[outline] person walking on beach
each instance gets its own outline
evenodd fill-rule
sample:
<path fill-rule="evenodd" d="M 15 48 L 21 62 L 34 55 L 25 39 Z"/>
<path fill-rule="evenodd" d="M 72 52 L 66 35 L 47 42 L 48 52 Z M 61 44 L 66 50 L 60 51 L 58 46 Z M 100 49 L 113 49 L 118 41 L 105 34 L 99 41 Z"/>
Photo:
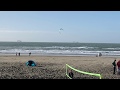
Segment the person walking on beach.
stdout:
<path fill-rule="evenodd" d="M 20 57 L 20 52 L 18 53 L 19 55 Z"/>
<path fill-rule="evenodd" d="M 117 73 L 116 72 L 116 59 L 115 59 L 112 64 L 113 66 L 113 74 Z"/>
<path fill-rule="evenodd" d="M 31 53 L 31 51 L 29 54 L 30 57 Z"/>
<path fill-rule="evenodd" d="M 99 57 L 103 56 L 102 55 L 102 53 L 99 53 Z"/>
<path fill-rule="evenodd" d="M 16 55 L 17 57 L 17 53 L 16 51 Z"/>

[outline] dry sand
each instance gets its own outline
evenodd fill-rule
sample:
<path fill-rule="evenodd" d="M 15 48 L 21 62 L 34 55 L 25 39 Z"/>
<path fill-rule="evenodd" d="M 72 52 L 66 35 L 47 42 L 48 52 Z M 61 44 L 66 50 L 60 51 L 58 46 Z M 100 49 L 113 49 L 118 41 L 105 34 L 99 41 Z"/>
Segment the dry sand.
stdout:
<path fill-rule="evenodd" d="M 66 75 L 66 64 L 67 64 L 79 70 L 87 72 L 95 73 L 100 74 L 102 75 L 102 79 L 119 79 L 120 77 L 120 75 L 113 75 L 113 68 L 112 63 L 114 60 L 116 58 L 117 62 L 120 58 L 120 57 L 101 57 L 85 56 L 34 56 L 36 55 L 32 56 L 23 56 L 4 55 L 0 56 L 0 79 L 69 79 Z M 99 77 L 87 75 L 76 72 L 73 70 L 74 75 L 74 79 L 99 79 Z M 26 66 L 25 63 L 29 60 L 33 60 L 36 62 L 37 66 L 33 67 L 29 66 Z"/>

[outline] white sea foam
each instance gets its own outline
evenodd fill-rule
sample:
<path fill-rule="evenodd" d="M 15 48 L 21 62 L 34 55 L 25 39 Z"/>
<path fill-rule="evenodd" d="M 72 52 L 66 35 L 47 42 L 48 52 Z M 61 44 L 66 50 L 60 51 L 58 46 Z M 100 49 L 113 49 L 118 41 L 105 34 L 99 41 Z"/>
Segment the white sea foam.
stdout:
<path fill-rule="evenodd" d="M 11 43 L 0 43 L 0 54 L 15 54 L 16 52 L 20 52 L 22 54 L 28 54 L 30 51 L 32 54 L 41 55 L 85 55 L 89 56 L 90 55 L 94 55 L 94 56 L 98 54 L 98 53 L 102 53 L 103 56 L 110 56 L 114 55 L 116 56 L 120 56 L 120 45 L 116 44 L 106 44 L 108 45 L 104 44 L 87 44 L 81 43 L 83 44 L 75 43 L 36 43 L 30 42 L 32 43 L 21 42 L 18 44 L 19 43 L 15 43 L 9 42 Z"/>
<path fill-rule="evenodd" d="M 41 55 L 48 54 L 53 54 L 56 55 L 54 54 L 60 55 L 58 54 L 63 55 L 97 55 L 98 53 L 102 53 L 103 57 L 104 56 L 108 55 L 106 56 L 113 55 L 120 55 L 120 51 L 92 51 L 78 50 L 31 50 L 17 49 L 11 49 L 7 50 L 0 50 L 0 53 L 5 54 L 15 54 L 16 52 L 20 52 L 22 54 L 28 54 L 30 52 L 33 54 L 43 54 Z"/>

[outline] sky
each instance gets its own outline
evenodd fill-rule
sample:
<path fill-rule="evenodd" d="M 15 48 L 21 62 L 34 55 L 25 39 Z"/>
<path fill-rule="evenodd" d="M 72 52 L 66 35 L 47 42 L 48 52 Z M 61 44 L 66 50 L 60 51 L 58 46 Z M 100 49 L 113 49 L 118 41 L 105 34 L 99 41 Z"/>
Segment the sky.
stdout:
<path fill-rule="evenodd" d="M 24 42 L 77 42 L 96 43 L 120 43 L 120 11 L 0 11 L 0 41 L 15 41 L 20 40 Z M 62 31 L 61 29 L 62 27 Z"/>

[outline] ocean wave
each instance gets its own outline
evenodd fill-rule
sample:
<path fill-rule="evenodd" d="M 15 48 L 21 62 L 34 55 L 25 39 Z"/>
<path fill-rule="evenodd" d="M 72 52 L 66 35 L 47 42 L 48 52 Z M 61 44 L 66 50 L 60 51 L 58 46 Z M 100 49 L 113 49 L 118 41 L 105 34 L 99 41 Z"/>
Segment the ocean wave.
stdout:
<path fill-rule="evenodd" d="M 67 47 L 59 46 L 45 47 L 27 47 L 21 46 L 17 47 L 13 46 L 15 47 L 0 47 L 0 50 L 4 50 L 15 49 L 30 50 L 88 50 L 92 49 L 93 50 L 99 48 L 97 47 L 89 47 L 85 46 L 77 47 Z"/>
<path fill-rule="evenodd" d="M 98 53 L 102 53 L 102 55 L 120 55 L 120 51 L 92 51 L 78 50 L 30 50 L 16 49 L 12 49 L 10 50 L 0 50 L 0 53 L 5 54 L 15 54 L 16 52 L 20 52 L 22 54 L 28 54 L 30 52 L 33 54 L 57 54 L 70 55 L 97 55 Z"/>
<path fill-rule="evenodd" d="M 6 43 L 2 42 L 0 44 L 0 54 L 15 54 L 16 52 L 20 52 L 22 54 L 28 54 L 30 52 L 33 54 L 45 55 L 48 54 L 57 55 L 55 54 L 60 55 L 97 55 L 98 53 L 102 53 L 102 55 L 120 55 L 120 44 L 111 44 L 95 43 L 51 43 L 45 42 L 47 43 L 38 42 L 40 43 L 26 42 L 20 42 L 22 43 L 15 42 L 17 43 L 10 42 Z"/>

